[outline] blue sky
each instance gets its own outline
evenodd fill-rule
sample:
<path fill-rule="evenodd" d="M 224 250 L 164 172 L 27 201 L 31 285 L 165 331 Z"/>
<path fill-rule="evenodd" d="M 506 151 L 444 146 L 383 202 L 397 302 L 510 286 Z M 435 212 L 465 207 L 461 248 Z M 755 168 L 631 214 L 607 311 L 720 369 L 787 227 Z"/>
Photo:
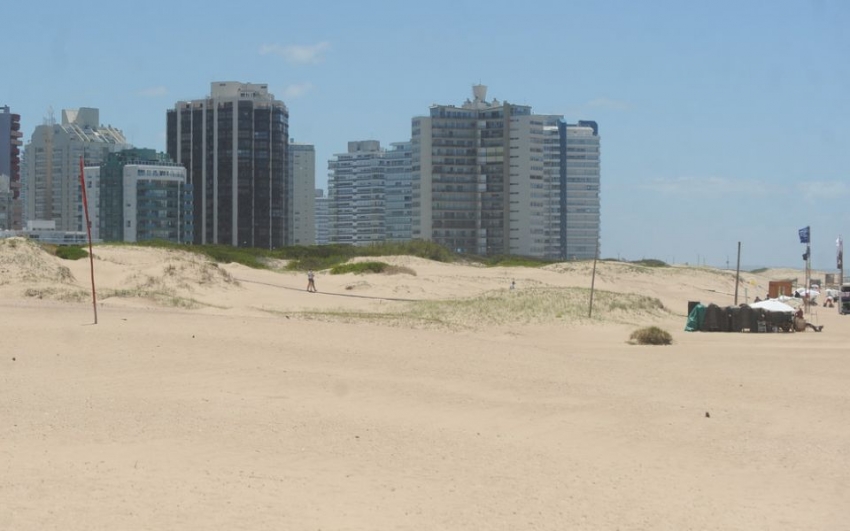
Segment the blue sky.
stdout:
<path fill-rule="evenodd" d="M 803 266 L 797 228 L 812 226 L 813 266 L 834 269 L 836 236 L 850 237 L 850 31 L 850 2 L 838 0 L 753 2 L 611 1 L 431 1 L 287 2 L 211 3 L 152 0 L 144 3 L 51 1 L 14 3 L 15 31 L 0 61 L 0 103 L 20 113 L 26 140 L 52 107 L 58 119 L 62 108 L 100 107 L 101 121 L 122 129 L 134 145 L 165 150 L 165 113 L 176 101 L 206 97 L 212 80 L 263 83 L 290 108 L 290 136 L 317 146 L 317 186 L 325 188 L 327 158 L 346 149 L 348 140 L 377 139 L 383 144 L 410 139 L 410 118 L 427 113 L 430 104 L 461 104 L 476 82 L 489 85 L 488 97 L 532 106 L 535 112 L 564 114 L 569 122 L 585 119 L 598 121 L 602 140 L 602 257 L 646 258 L 734 267 L 737 242 L 742 241 L 742 264 Z"/>

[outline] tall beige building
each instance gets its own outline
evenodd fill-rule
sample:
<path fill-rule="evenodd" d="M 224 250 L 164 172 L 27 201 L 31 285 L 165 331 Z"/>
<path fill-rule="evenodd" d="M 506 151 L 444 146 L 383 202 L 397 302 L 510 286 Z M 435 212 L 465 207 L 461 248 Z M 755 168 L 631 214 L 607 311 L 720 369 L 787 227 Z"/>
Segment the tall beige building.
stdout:
<path fill-rule="evenodd" d="M 315 220 L 315 151 L 314 145 L 299 143 L 289 142 L 289 186 L 288 205 L 292 220 L 287 224 L 290 228 L 287 243 L 291 245 L 312 245 L 316 243 Z"/>
<path fill-rule="evenodd" d="M 99 110 L 95 108 L 63 109 L 60 123 L 56 124 L 51 115 L 43 125 L 37 126 L 25 150 L 23 159 L 22 192 L 25 220 L 37 220 L 54 221 L 58 231 L 85 231 L 81 205 L 82 201 L 79 177 L 81 156 L 88 167 L 101 164 L 108 154 L 132 147 L 119 129 L 99 124 Z"/>
<path fill-rule="evenodd" d="M 591 258 L 595 252 L 599 233 L 599 144 L 595 122 L 580 122 L 581 126 L 567 126 L 562 117 L 533 114 L 531 107 L 486 99 L 487 87 L 475 84 L 472 97 L 460 105 L 433 105 L 428 115 L 412 119 L 412 238 L 434 241 L 456 252 L 485 256 L 516 255 L 543 258 Z"/>
<path fill-rule="evenodd" d="M 544 251 L 543 228 L 545 203 L 537 197 L 543 190 L 543 118 L 532 115 L 531 107 L 486 99 L 486 86 L 476 84 L 473 88 L 473 98 L 460 105 L 433 105 L 428 116 L 416 117 L 412 122 L 413 223 L 412 238 L 437 242 L 457 252 L 488 256 L 507 254 L 542 256 Z"/>

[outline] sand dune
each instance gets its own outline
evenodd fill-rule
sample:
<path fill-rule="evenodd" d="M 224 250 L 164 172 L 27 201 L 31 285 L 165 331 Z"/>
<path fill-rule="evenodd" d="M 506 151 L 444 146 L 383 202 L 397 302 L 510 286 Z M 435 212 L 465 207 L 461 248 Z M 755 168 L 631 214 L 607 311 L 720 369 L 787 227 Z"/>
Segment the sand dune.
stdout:
<path fill-rule="evenodd" d="M 88 260 L 63 261 L 22 240 L 0 240 L 2 358 L 0 367 L 0 529 L 220 529 L 452 529 L 515 530 L 850 529 L 850 362 L 847 353 L 850 322 L 833 309 L 819 308 L 808 317 L 826 326 L 823 333 L 769 334 L 685 333 L 684 320 L 688 300 L 732 304 L 735 272 L 683 267 L 653 268 L 606 262 L 598 264 L 594 318 L 586 317 L 591 263 L 564 263 L 541 268 L 488 268 L 403 257 L 380 258 L 412 272 L 389 275 L 317 275 L 318 294 L 307 293 L 304 274 L 212 263 L 193 254 L 126 246 L 95 247 L 99 323 L 93 327 Z M 669 330 L 675 338 L 670 347 L 628 346 L 629 332 L 649 323 Z M 803 275 L 791 270 L 742 275 L 738 299 L 766 292 L 768 279 Z"/>

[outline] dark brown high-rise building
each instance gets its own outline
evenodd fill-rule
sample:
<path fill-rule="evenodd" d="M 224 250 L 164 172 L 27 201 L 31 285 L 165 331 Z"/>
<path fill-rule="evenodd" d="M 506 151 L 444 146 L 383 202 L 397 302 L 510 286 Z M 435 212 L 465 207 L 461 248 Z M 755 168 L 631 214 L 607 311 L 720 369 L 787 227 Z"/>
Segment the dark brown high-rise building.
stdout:
<path fill-rule="evenodd" d="M 8 230 L 20 230 L 22 226 L 21 176 L 20 167 L 20 146 L 22 145 L 20 127 L 20 115 L 11 113 L 9 106 L 0 107 L 0 177 L 0 219 L 0 228 Z M 8 184 L 4 181 L 8 180 Z"/>
<path fill-rule="evenodd" d="M 194 241 L 198 244 L 221 244 L 245 247 L 276 248 L 285 245 L 287 230 L 286 194 L 287 178 L 288 111 L 284 103 L 275 99 L 265 84 L 247 84 L 236 82 L 213 82 L 209 98 L 179 102 L 167 112 L 167 153 L 175 161 L 186 167 L 188 183 L 193 187 L 194 203 Z"/>

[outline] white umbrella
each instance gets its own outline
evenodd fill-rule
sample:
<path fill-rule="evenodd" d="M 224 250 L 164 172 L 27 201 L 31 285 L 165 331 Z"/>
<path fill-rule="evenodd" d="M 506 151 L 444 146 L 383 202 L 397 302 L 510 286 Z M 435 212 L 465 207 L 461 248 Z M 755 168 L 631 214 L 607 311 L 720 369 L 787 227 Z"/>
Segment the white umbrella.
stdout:
<path fill-rule="evenodd" d="M 794 313 L 796 309 L 784 303 L 774 299 L 768 299 L 756 303 L 750 304 L 750 308 L 762 309 L 773 312 Z"/>

